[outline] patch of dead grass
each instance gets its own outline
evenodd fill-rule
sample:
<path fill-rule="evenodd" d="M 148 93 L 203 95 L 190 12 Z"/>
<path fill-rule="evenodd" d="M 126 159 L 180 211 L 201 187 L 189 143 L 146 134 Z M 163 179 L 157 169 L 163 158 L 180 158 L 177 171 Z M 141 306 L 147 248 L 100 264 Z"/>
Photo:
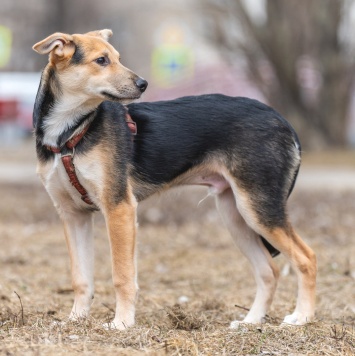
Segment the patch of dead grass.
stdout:
<path fill-rule="evenodd" d="M 281 255 L 276 261 L 285 274 L 281 278 L 273 305 L 264 325 L 244 325 L 234 331 L 228 328 L 230 321 L 243 318 L 251 304 L 255 293 L 255 286 L 248 263 L 235 248 L 227 232 L 221 224 L 212 199 L 208 199 L 197 206 L 206 192 L 198 190 L 190 190 L 186 193 L 174 192 L 167 196 L 148 201 L 140 207 L 139 252 L 138 260 L 140 292 L 137 304 L 137 326 L 125 331 L 104 330 L 101 325 L 113 318 L 114 296 L 111 280 L 111 267 L 104 223 L 99 216 L 96 220 L 95 236 L 96 258 L 96 294 L 90 319 L 74 323 L 66 321 L 73 299 L 70 283 L 69 260 L 63 236 L 63 229 L 48 197 L 41 186 L 0 186 L 0 272 L 0 354 L 9 355 L 167 355 L 275 355 L 303 354 L 315 355 L 353 355 L 355 344 L 355 253 L 354 248 L 355 214 L 355 192 L 299 192 L 293 195 L 290 204 L 290 214 L 296 228 L 318 255 L 317 322 L 301 327 L 280 326 L 281 319 L 295 307 L 296 275 L 286 268 L 287 262 Z"/>

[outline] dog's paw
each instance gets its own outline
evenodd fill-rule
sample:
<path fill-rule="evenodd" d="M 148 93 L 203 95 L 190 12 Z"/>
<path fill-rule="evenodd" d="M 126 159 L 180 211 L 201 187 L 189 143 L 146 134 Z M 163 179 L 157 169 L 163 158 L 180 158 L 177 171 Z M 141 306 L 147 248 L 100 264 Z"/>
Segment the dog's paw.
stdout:
<path fill-rule="evenodd" d="M 283 324 L 294 325 L 304 325 L 312 321 L 313 320 L 313 316 L 310 316 L 304 315 L 298 312 L 293 312 L 295 313 L 286 316 L 283 321 Z"/>
<path fill-rule="evenodd" d="M 244 321 L 236 320 L 231 322 L 229 328 L 234 330 L 238 330 L 240 332 L 245 333 L 249 331 L 248 325 L 252 325 L 249 323 L 245 323 Z"/>
<path fill-rule="evenodd" d="M 229 328 L 232 329 L 238 329 L 242 324 L 243 326 L 243 322 L 238 320 L 235 320 L 231 322 Z"/>
<path fill-rule="evenodd" d="M 68 322 L 64 321 L 55 320 L 51 322 L 50 327 L 51 328 L 58 328 L 65 327 L 67 323 Z"/>
<path fill-rule="evenodd" d="M 86 320 L 89 316 L 89 310 L 87 309 L 82 309 L 81 311 L 77 311 L 73 309 L 70 314 L 69 317 L 69 321 L 71 321 L 73 322 Z"/>
<path fill-rule="evenodd" d="M 251 324 L 255 325 L 256 324 L 260 324 L 265 323 L 265 317 L 264 317 L 248 315 L 241 321 L 237 320 L 231 322 L 230 327 L 231 329 L 235 329 L 240 327 L 242 325 L 246 325 Z"/>
<path fill-rule="evenodd" d="M 241 328 L 248 325 L 257 324 L 255 323 L 249 322 L 244 320 L 240 321 L 242 320 L 235 320 L 231 322 L 229 328 L 232 329 L 236 329 Z"/>

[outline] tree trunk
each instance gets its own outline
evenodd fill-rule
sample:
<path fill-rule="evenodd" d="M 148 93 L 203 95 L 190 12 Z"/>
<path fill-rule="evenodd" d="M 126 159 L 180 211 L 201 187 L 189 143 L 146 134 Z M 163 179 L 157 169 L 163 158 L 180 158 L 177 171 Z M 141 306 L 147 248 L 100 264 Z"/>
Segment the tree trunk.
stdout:
<path fill-rule="evenodd" d="M 312 148 L 326 146 L 344 146 L 346 142 L 346 124 L 349 112 L 354 69 L 354 62 L 348 54 L 339 38 L 339 31 L 344 14 L 345 1 L 337 0 L 266 0 L 266 21 L 262 23 L 254 23 L 240 0 L 231 0 L 220 3 L 211 0 L 209 10 L 209 18 L 214 18 L 215 31 L 217 35 L 214 42 L 220 49 L 231 54 L 242 52 L 247 60 L 249 77 L 260 89 L 270 104 L 291 122 L 299 134 L 304 146 Z M 242 39 L 235 35 L 228 24 L 240 23 L 244 35 Z"/>

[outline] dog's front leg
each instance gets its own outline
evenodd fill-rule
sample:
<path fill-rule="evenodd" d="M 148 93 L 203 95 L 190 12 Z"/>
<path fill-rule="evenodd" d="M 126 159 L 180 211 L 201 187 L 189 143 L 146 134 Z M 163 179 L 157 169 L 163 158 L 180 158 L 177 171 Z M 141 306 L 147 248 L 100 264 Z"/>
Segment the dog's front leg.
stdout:
<path fill-rule="evenodd" d="M 135 257 L 136 213 L 136 202 L 134 197 L 128 200 L 121 202 L 116 206 L 109 209 L 105 213 L 106 222 L 107 226 L 110 243 L 112 259 L 112 271 L 113 281 L 116 297 L 116 311 L 114 320 L 110 323 L 103 325 L 107 328 L 114 328 L 122 330 L 134 324 L 135 310 L 135 301 L 138 287 L 137 285 Z"/>
<path fill-rule="evenodd" d="M 72 285 L 75 297 L 73 307 L 69 317 L 69 319 L 74 320 L 87 317 L 89 314 L 94 294 L 93 272 L 94 260 L 93 231 L 93 220 L 92 213 L 86 212 L 72 212 L 69 214 L 61 214 L 64 224 L 66 240 L 70 256 L 72 280 Z"/>

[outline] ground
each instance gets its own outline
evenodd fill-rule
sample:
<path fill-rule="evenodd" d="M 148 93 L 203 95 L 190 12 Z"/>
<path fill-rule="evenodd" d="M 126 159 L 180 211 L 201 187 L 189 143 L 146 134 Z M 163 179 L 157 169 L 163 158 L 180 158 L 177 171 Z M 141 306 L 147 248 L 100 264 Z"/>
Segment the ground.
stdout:
<path fill-rule="evenodd" d="M 95 294 L 91 319 L 77 323 L 65 323 L 73 300 L 70 280 L 69 261 L 61 224 L 50 200 L 34 174 L 35 161 L 32 141 L 15 149 L 1 148 L 0 169 L 0 355 L 63 355 L 68 354 L 103 355 L 195 355 L 298 354 L 353 355 L 355 348 L 355 154 L 305 155 L 305 164 L 295 191 L 289 200 L 289 214 L 296 229 L 318 256 L 318 274 L 316 321 L 305 326 L 295 327 L 280 325 L 284 316 L 294 309 L 296 298 L 296 276 L 282 255 L 275 259 L 282 272 L 275 299 L 264 324 L 244 326 L 235 330 L 227 328 L 231 320 L 242 319 L 253 300 L 255 286 L 248 263 L 233 244 L 216 211 L 211 196 L 202 201 L 207 192 L 202 189 L 175 190 L 168 194 L 145 202 L 139 210 L 138 262 L 140 291 L 137 303 L 136 326 L 126 331 L 104 330 L 101 325 L 114 317 L 114 301 L 108 243 L 103 218 L 97 214 L 95 233 L 96 239 Z"/>

